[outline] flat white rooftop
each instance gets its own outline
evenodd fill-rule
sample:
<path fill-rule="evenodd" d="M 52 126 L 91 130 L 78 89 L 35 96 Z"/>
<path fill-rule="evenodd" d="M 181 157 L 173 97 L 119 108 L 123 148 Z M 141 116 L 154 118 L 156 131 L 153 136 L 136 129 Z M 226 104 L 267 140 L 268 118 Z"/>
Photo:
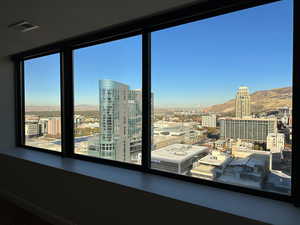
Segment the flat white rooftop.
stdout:
<path fill-rule="evenodd" d="M 194 156 L 201 153 L 208 152 L 208 148 L 204 146 L 199 146 L 183 144 L 174 144 L 152 151 L 151 154 L 151 160 L 154 161 L 164 161 L 168 162 L 179 163 L 193 157 Z"/>
<path fill-rule="evenodd" d="M 220 154 L 210 154 L 200 159 L 198 162 L 202 164 L 216 166 L 220 166 L 227 162 L 230 158 L 230 156 L 223 153 L 218 153 Z"/>

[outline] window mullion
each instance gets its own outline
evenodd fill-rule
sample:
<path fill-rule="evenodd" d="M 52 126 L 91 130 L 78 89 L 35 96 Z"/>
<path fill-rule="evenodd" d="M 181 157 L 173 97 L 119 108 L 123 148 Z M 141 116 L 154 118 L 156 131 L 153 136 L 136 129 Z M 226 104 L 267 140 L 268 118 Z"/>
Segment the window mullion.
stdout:
<path fill-rule="evenodd" d="M 73 137 L 74 139 L 73 128 L 73 117 L 74 111 L 73 104 L 74 106 L 73 97 L 73 53 L 71 49 L 63 49 L 61 52 L 61 102 L 62 124 L 62 150 L 63 156 L 70 156 L 73 154 L 74 150 Z"/>
<path fill-rule="evenodd" d="M 151 156 L 151 137 L 152 129 L 151 106 L 152 102 L 151 93 L 151 33 L 146 31 L 145 31 L 142 36 L 142 79 L 142 84 L 143 114 L 142 137 L 142 164 L 143 168 L 148 169 L 150 168 Z"/>
<path fill-rule="evenodd" d="M 294 17 L 293 24 L 294 22 L 293 52 L 293 96 L 294 94 L 293 103 L 293 114 L 292 118 L 293 120 L 292 124 L 296 124 L 298 119 L 297 115 L 298 115 L 300 110 L 299 105 L 295 100 L 299 94 L 299 88 L 297 88 L 297 85 L 300 81 L 299 72 L 300 74 L 300 66 L 299 62 L 300 58 L 300 40 L 299 17 L 299 12 L 297 12 L 297 8 L 300 6 L 299 1 L 294 1 Z M 298 129 L 296 125 L 294 125 L 292 135 L 293 133 L 292 142 L 293 147 L 292 154 L 292 197 L 296 206 L 300 206 L 300 181 L 299 164 L 297 159 L 300 155 L 297 149 L 299 145 L 300 139 L 297 138 L 295 134 L 298 134 Z"/>

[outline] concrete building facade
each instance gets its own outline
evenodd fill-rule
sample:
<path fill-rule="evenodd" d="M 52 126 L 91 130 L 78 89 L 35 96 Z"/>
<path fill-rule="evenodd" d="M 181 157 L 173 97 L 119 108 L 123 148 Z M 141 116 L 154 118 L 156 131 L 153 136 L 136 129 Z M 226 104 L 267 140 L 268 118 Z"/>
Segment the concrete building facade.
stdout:
<path fill-rule="evenodd" d="M 243 118 L 244 119 L 238 118 L 220 118 L 221 134 L 221 139 L 231 139 L 229 138 L 237 139 L 241 139 L 245 141 L 254 142 L 267 142 L 267 137 L 269 133 L 277 133 L 277 119 L 273 118 L 263 119 L 265 118 L 247 118 L 249 119 Z"/>
<path fill-rule="evenodd" d="M 50 119 L 49 117 L 48 124 L 48 135 L 53 136 L 57 136 L 61 135 L 61 118 L 59 117 L 51 117 Z"/>

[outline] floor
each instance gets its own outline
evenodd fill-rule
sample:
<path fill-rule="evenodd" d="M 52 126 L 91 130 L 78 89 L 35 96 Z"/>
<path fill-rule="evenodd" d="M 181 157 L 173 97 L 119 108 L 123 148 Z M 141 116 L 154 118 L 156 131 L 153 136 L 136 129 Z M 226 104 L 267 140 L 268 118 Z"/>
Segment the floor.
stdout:
<path fill-rule="evenodd" d="M 23 209 L 18 207 L 14 204 L 6 200 L 0 198 L 0 225 L 51 225 L 38 217 L 28 212 Z"/>

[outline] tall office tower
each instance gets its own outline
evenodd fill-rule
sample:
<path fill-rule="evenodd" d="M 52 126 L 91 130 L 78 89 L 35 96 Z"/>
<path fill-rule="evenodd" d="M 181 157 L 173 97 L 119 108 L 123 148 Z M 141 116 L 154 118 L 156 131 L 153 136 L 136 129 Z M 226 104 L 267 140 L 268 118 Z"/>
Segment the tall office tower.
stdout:
<path fill-rule="evenodd" d="M 59 117 L 51 117 L 53 118 L 49 118 L 48 123 L 48 135 L 55 136 L 59 136 L 61 133 L 61 118 Z"/>
<path fill-rule="evenodd" d="M 126 85 L 115 81 L 107 80 L 99 80 L 99 101 L 100 121 L 99 128 L 100 126 L 99 145 L 99 157 L 104 158 L 115 160 L 128 162 L 130 159 L 129 138 L 128 135 L 128 97 L 129 87 Z"/>
<path fill-rule="evenodd" d="M 137 158 L 137 154 L 141 152 L 142 140 L 142 90 L 129 90 L 128 95 L 128 134 L 130 145 L 130 151 L 131 155 L 134 155 L 133 158 Z"/>
<path fill-rule="evenodd" d="M 251 105 L 249 91 L 248 87 L 242 86 L 238 89 L 236 96 L 235 104 L 236 116 L 237 118 L 241 118 L 250 116 L 251 114 L 250 103 Z"/>
<path fill-rule="evenodd" d="M 242 118 L 244 119 L 238 118 L 220 118 L 221 134 L 221 139 L 240 139 L 251 142 L 266 142 L 268 134 L 277 132 L 277 118 Z"/>
<path fill-rule="evenodd" d="M 142 147 L 142 90 L 129 90 L 129 86 L 115 81 L 107 80 L 99 80 L 99 95 L 100 125 L 99 123 L 100 132 L 99 136 L 95 136 L 89 139 L 88 148 L 88 154 L 92 156 L 127 162 L 131 160 L 136 161 L 141 153 Z"/>

